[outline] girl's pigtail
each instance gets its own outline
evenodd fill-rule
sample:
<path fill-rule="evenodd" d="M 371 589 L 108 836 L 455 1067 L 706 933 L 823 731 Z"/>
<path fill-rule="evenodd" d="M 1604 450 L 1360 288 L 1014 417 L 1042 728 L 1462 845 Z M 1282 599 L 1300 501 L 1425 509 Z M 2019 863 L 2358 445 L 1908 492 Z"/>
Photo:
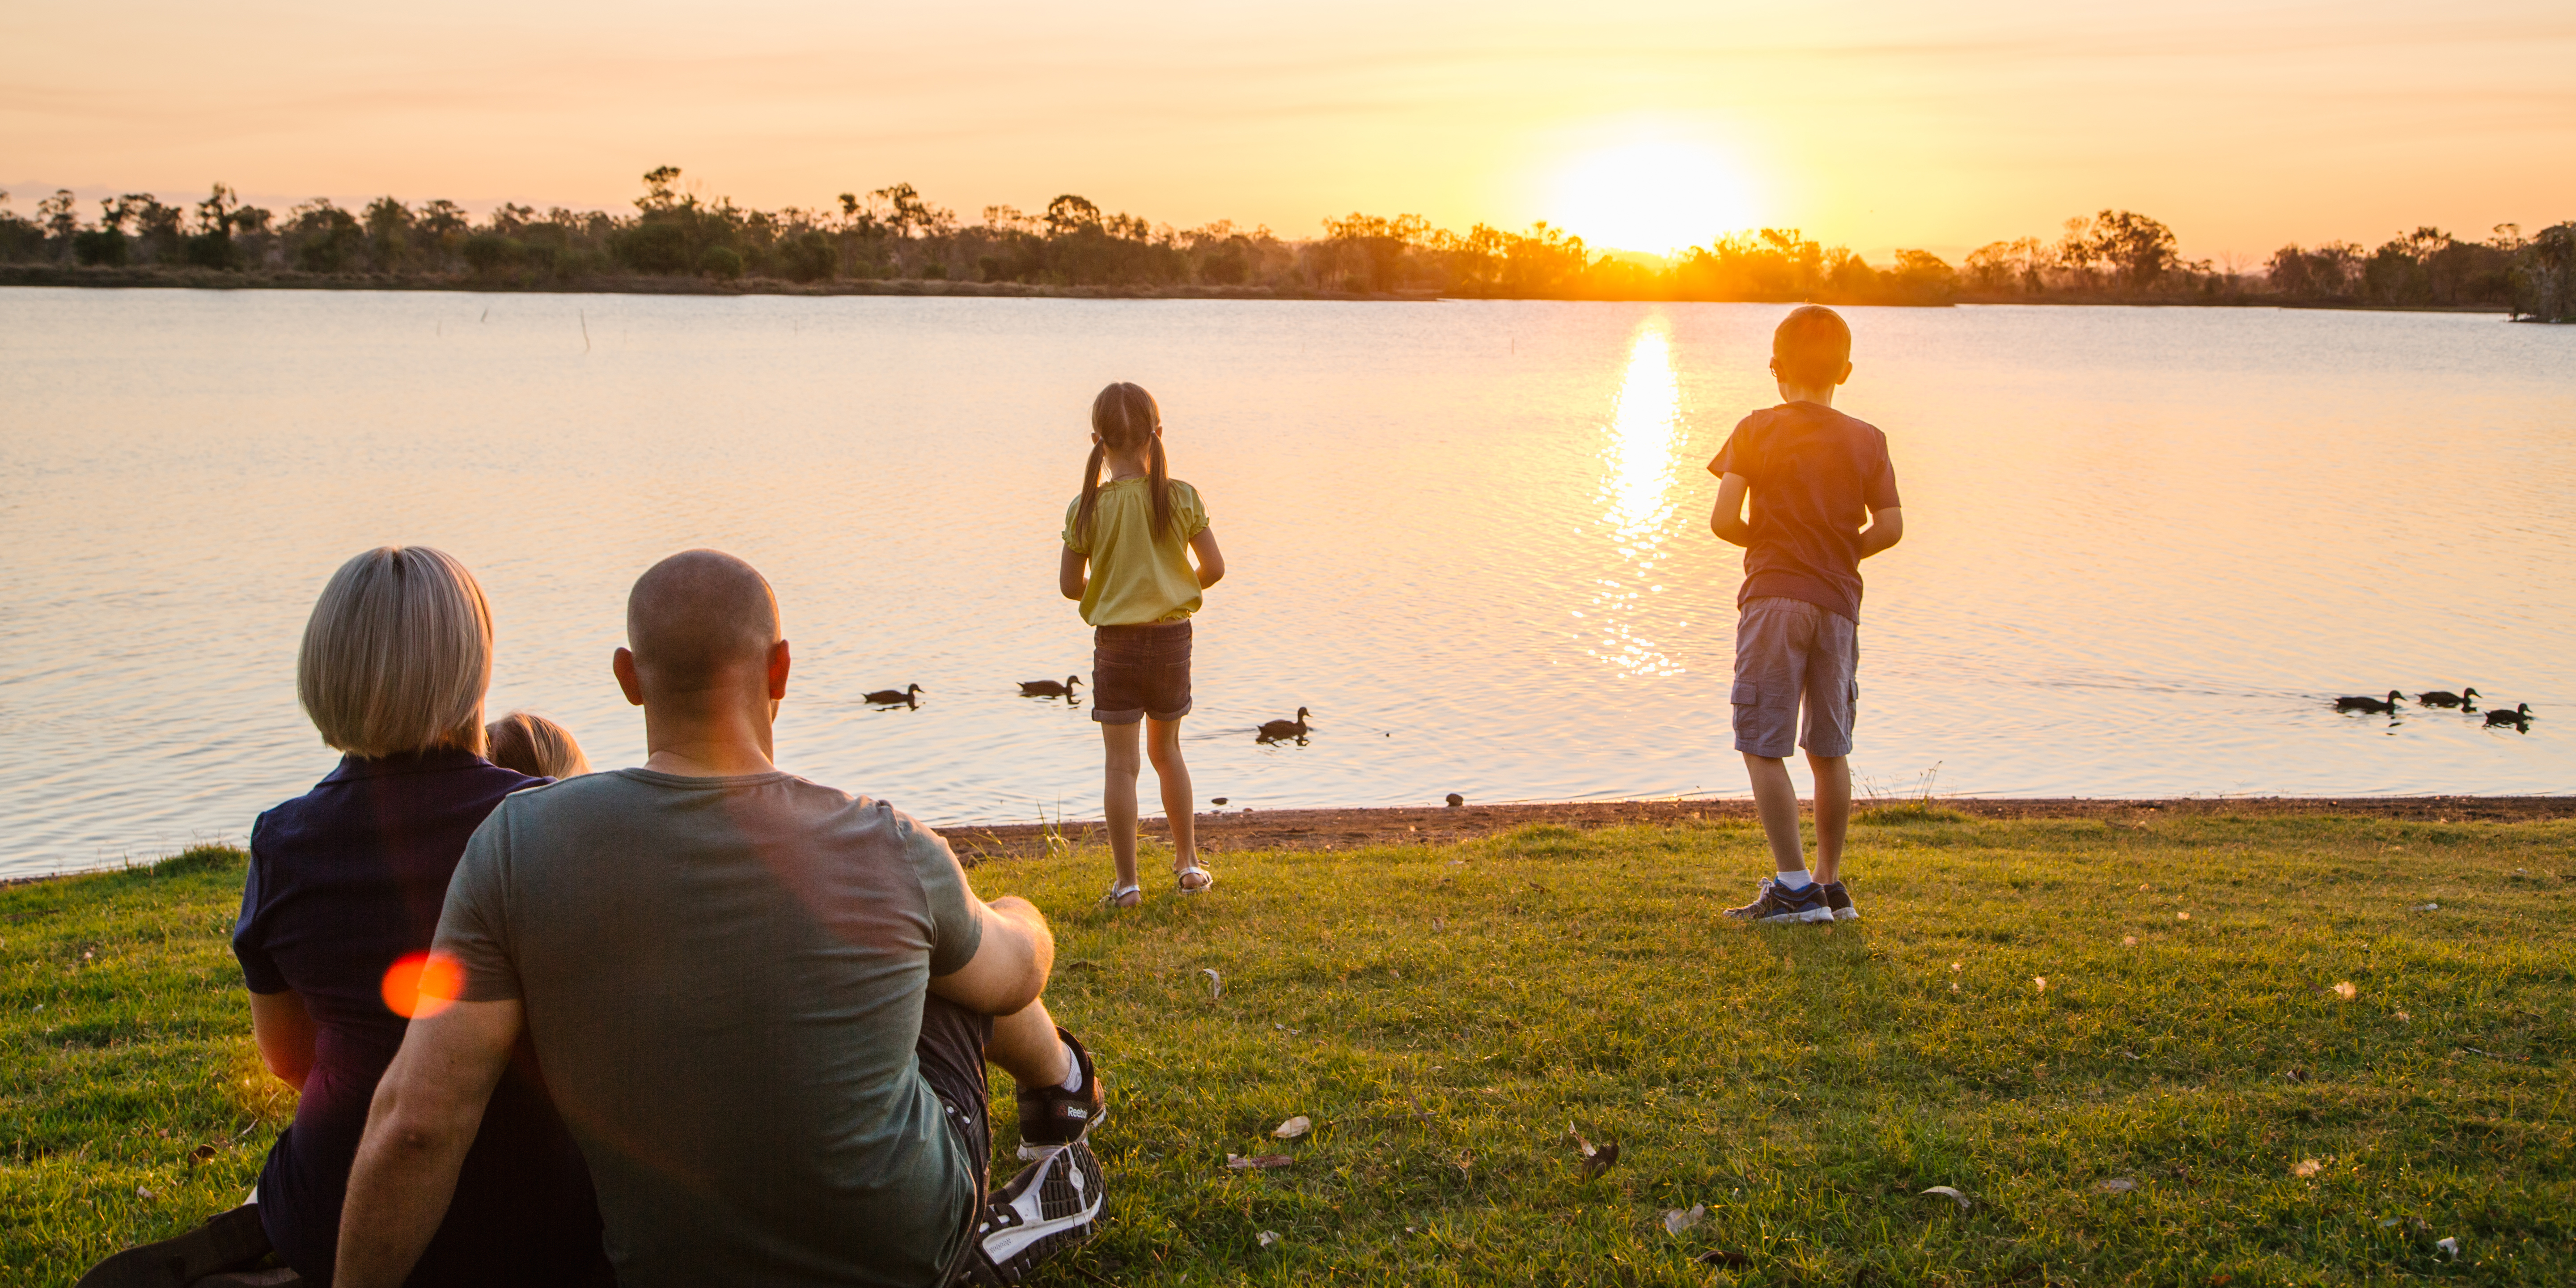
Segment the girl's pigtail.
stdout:
<path fill-rule="evenodd" d="M 1174 530 L 1174 517 L 1165 451 L 1161 435 L 1155 434 L 1150 439 L 1149 470 L 1149 485 L 1153 502 L 1154 531 L 1158 534 Z"/>
<path fill-rule="evenodd" d="M 1100 475 L 1105 459 L 1105 446 L 1096 443 L 1090 453 L 1084 470 L 1082 494 L 1074 526 L 1076 536 L 1088 542 L 1092 521 L 1096 507 Z"/>

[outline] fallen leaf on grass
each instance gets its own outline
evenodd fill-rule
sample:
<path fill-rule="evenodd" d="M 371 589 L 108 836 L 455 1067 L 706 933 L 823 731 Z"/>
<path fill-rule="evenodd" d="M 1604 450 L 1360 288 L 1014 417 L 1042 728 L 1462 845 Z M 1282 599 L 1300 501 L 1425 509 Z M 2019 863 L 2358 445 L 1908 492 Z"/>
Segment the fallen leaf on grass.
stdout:
<path fill-rule="evenodd" d="M 2349 981 L 2341 981 L 2331 986 L 2331 991 L 2343 1000 L 2348 1001 L 2354 1000 L 2357 996 L 2357 987 Z"/>
<path fill-rule="evenodd" d="M 2416 906 L 2414 910 L 2419 911 L 2434 911 L 2439 910 L 2441 906 L 2436 902 L 2429 902 L 2422 905 Z"/>
<path fill-rule="evenodd" d="M 2190 913 L 2183 911 L 2176 912 L 2176 919 L 2180 921 L 2189 921 L 2191 917 Z"/>
<path fill-rule="evenodd" d="M 1222 997 L 1223 983 L 1220 973 L 1212 968 L 1203 968 L 1201 973 L 1207 978 L 1210 990 L 1210 998 L 1212 1002 Z"/>
<path fill-rule="evenodd" d="M 1723 1266 L 1733 1268 L 1749 1267 L 1752 1263 L 1750 1256 L 1740 1251 L 1729 1249 L 1709 1249 L 1698 1254 L 1694 1259 L 1697 1264 Z"/>
<path fill-rule="evenodd" d="M 1962 1211 L 1969 1210 L 1972 1205 L 1972 1200 L 1956 1188 L 1950 1186 L 1943 1185 L 1930 1187 L 1920 1192 L 1924 1195 L 1937 1195 L 1946 1197 L 1956 1202 Z"/>
<path fill-rule="evenodd" d="M 1294 1160 L 1289 1156 L 1276 1154 L 1253 1156 L 1241 1156 L 1229 1153 L 1225 1166 L 1232 1170 L 1268 1170 L 1290 1166 Z"/>
<path fill-rule="evenodd" d="M 2044 976 L 2037 976 L 2033 981 L 2037 991 L 2044 993 L 2048 986 L 2048 979 Z"/>
<path fill-rule="evenodd" d="M 192 1164 L 203 1163 L 216 1157 L 217 1152 L 211 1145 L 200 1145 L 191 1151 L 188 1157 Z"/>
<path fill-rule="evenodd" d="M 1286 1120 L 1277 1126 L 1271 1134 L 1279 1139 L 1296 1139 L 1308 1133 L 1312 1126 L 1310 1119 L 1303 1115 L 1297 1115 Z"/>
<path fill-rule="evenodd" d="M 2292 1068 L 2284 1072 L 2288 1080 L 2295 1082 L 2305 1081 L 2310 1076 L 2304 1068 Z"/>
<path fill-rule="evenodd" d="M 2135 947 L 2139 942 L 2137 937 L 2133 935 L 2123 937 L 2122 944 L 2125 947 Z"/>
<path fill-rule="evenodd" d="M 2125 1193 L 2135 1189 L 2138 1184 L 2131 1178 L 2109 1178 L 2096 1183 L 2092 1188 L 2097 1193 L 2110 1194 Z"/>
<path fill-rule="evenodd" d="M 1954 974 L 1962 970 L 1962 963 L 1953 961 L 1949 968 Z"/>
<path fill-rule="evenodd" d="M 1955 981 L 1950 984 L 1950 991 L 1955 992 L 1961 991 L 1961 985 Z"/>
<path fill-rule="evenodd" d="M 141 1198 L 148 1200 L 156 1198 L 155 1193 L 147 1188 L 141 1187 L 137 1187 L 136 1194 Z"/>
<path fill-rule="evenodd" d="M 2303 1178 L 2315 1177 L 2322 1169 L 2323 1165 L 2318 1159 L 2304 1159 L 2292 1166 L 2293 1175 Z"/>
<path fill-rule="evenodd" d="M 2440 1251 L 2455 1259 L 2460 1255 L 2460 1245 L 2455 1237 L 2446 1237 L 2436 1242 L 2435 1247 Z"/>
<path fill-rule="evenodd" d="M 1264 1230 L 1257 1233 L 1256 1237 L 1259 1246 L 1266 1248 L 1279 1241 L 1281 1237 L 1277 1232 Z"/>
<path fill-rule="evenodd" d="M 2393 1018 L 2400 1021 L 2411 1021 L 2411 1015 L 2407 1012 L 2402 1010 L 2393 1013 Z"/>
<path fill-rule="evenodd" d="M 1701 1223 L 1708 1211 L 1704 1205 L 1696 1205 L 1687 1211 L 1678 1209 L 1668 1210 L 1663 1214 L 1662 1223 L 1668 1234 L 1677 1236 Z"/>
<path fill-rule="evenodd" d="M 1584 1180 L 1594 1179 L 1617 1164 L 1619 1156 L 1618 1142 L 1608 1142 L 1598 1147 L 1581 1135 L 1570 1122 L 1567 1131 L 1583 1158 Z"/>

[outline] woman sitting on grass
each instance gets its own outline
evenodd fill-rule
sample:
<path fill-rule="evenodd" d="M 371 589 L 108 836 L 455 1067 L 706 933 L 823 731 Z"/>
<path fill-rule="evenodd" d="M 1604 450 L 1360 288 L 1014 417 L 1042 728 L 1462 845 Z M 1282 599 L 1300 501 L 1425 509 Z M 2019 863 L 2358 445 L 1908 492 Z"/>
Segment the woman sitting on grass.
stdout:
<path fill-rule="evenodd" d="M 410 1011 L 435 994 L 418 982 L 449 882 L 470 835 L 505 795 L 546 781 L 487 762 L 482 706 L 491 671 L 492 626 L 487 603 L 473 576 L 452 557 L 424 547 L 382 547 L 349 560 L 327 583 L 305 630 L 298 666 L 298 697 L 325 741 L 346 758 L 309 792 L 261 815 L 250 834 L 251 862 L 233 944 L 249 986 L 254 1037 L 266 1067 L 302 1093 L 294 1121 L 268 1153 L 253 1203 L 173 1240 L 121 1254 L 85 1277 L 84 1284 L 173 1284 L 256 1260 L 269 1246 L 310 1285 L 330 1284 L 346 1185 L 376 1087 L 403 1039 Z M 611 1285 L 589 1173 L 523 1049 L 492 1095 L 441 1225 L 409 1281 L 411 1285 Z"/>

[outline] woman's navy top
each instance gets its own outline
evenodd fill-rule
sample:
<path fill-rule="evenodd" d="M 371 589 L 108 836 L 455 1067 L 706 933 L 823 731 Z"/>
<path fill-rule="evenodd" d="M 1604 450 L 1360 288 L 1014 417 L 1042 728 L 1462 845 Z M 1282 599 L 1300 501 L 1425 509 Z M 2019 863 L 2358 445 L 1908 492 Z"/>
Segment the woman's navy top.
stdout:
<path fill-rule="evenodd" d="M 374 1091 L 403 1039 L 408 1020 L 389 1009 L 382 994 L 386 971 L 400 959 L 429 949 L 450 878 L 472 833 L 506 794 L 543 783 L 458 749 L 377 759 L 350 757 L 306 794 L 261 814 L 251 833 L 251 860 L 233 945 L 251 992 L 296 992 L 317 1028 L 315 1059 L 292 1125 L 271 1149 L 259 1181 L 259 1210 L 278 1255 L 313 1285 L 330 1284 L 346 1186 Z M 413 1285 L 611 1284 L 589 1172 L 545 1092 L 525 1040 L 487 1107 L 446 1216 L 408 1282 Z"/>

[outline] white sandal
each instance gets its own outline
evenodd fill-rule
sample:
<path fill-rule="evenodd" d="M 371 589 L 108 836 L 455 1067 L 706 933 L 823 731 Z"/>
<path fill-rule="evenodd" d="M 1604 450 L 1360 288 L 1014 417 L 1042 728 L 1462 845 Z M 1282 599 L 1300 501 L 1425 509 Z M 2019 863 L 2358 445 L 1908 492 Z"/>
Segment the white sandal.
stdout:
<path fill-rule="evenodd" d="M 1117 910 L 1128 910 L 1141 905 L 1141 886 L 1136 884 L 1120 885 L 1113 882 L 1111 889 L 1099 902 L 1100 906 Z M 1133 906 L 1120 902 L 1131 895 L 1138 897 L 1138 903 Z"/>
<path fill-rule="evenodd" d="M 1210 871 L 1194 862 L 1190 866 L 1177 870 L 1174 875 L 1180 894 L 1192 895 L 1211 889 L 1215 882 L 1215 875 Z M 1194 875 L 1201 878 L 1198 884 L 1192 885 L 1188 879 Z"/>

